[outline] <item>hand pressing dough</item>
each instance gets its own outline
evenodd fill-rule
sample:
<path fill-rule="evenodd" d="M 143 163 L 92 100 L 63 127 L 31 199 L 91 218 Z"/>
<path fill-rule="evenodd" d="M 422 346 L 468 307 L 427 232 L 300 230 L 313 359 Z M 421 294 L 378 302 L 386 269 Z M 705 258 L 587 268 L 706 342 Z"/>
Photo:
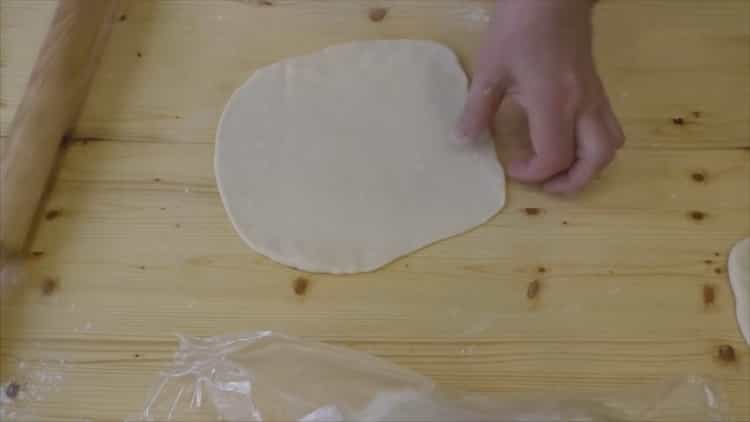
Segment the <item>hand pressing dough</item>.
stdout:
<path fill-rule="evenodd" d="M 748 345 L 750 345 L 750 237 L 737 243 L 733 248 L 729 256 L 728 267 L 730 282 L 735 297 L 736 315 L 740 329 Z"/>
<path fill-rule="evenodd" d="M 356 42 L 331 47 L 310 55 L 289 59 L 257 70 L 231 97 L 219 124 L 215 157 L 215 171 L 223 203 L 236 230 L 253 249 L 283 264 L 312 272 L 349 273 L 372 271 L 397 258 L 434 242 L 466 231 L 485 222 L 499 211 L 506 200 L 504 175 L 489 137 L 469 146 L 456 144 L 453 133 L 467 94 L 467 79 L 452 50 L 433 42 L 400 40 Z"/>

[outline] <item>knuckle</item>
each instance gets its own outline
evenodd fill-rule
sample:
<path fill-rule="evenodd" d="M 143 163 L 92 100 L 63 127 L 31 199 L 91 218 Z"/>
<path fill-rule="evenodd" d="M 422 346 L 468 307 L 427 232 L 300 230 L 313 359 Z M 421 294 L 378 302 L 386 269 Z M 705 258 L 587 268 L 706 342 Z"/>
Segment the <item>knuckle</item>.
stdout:
<path fill-rule="evenodd" d="M 479 76 L 471 82 L 471 89 L 478 92 L 486 92 L 494 89 L 496 84 L 492 81 L 488 79 L 484 76 Z"/>
<path fill-rule="evenodd" d="M 583 79 L 580 72 L 572 69 L 569 69 L 562 72 L 561 73 L 559 81 L 561 87 L 567 92 L 581 91 L 584 86 Z"/>
<path fill-rule="evenodd" d="M 625 136 L 623 134 L 617 133 L 613 138 L 613 143 L 616 149 L 622 148 L 625 144 L 626 140 Z"/>
<path fill-rule="evenodd" d="M 558 89 L 564 94 L 567 99 L 567 103 L 577 105 L 583 103 L 588 96 L 588 92 L 587 85 L 588 85 L 580 73 L 578 72 L 569 71 L 563 74 L 560 79 Z"/>
<path fill-rule="evenodd" d="M 574 153 L 571 151 L 561 151 L 556 154 L 547 156 L 540 160 L 540 167 L 547 173 L 554 174 L 566 169 L 570 167 L 574 160 Z"/>

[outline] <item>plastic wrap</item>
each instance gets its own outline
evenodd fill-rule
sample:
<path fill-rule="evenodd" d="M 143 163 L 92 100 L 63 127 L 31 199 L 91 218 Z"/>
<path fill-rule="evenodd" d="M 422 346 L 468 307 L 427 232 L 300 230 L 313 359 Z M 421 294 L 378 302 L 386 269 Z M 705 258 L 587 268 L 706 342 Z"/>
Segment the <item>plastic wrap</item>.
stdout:
<path fill-rule="evenodd" d="M 559 394 L 501 398 L 451 394 L 439 389 L 429 378 L 370 355 L 348 349 L 289 337 L 270 332 L 259 332 L 251 334 L 198 339 L 182 337 L 174 365 L 164 372 L 145 404 L 142 413 L 127 419 L 131 421 L 290 421 L 311 422 L 360 421 L 364 422 L 395 421 L 630 421 L 675 420 L 725 421 L 723 404 L 715 386 L 701 377 L 687 376 L 640 388 L 635 391 L 589 397 L 564 397 Z"/>

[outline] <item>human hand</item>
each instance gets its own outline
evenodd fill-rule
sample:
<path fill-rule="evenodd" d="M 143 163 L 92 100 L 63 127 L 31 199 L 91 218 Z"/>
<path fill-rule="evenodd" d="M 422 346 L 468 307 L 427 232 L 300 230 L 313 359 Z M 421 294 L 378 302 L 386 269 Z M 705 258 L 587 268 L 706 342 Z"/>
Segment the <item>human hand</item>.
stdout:
<path fill-rule="evenodd" d="M 595 67 L 592 52 L 592 37 L 591 16 L 594 0 L 497 0 L 496 11 L 484 43 L 478 53 L 475 72 L 458 129 L 459 137 L 469 140 L 475 139 L 490 126 L 500 104 L 505 97 L 513 98 L 527 113 L 533 152 L 529 156 L 510 162 L 507 173 L 513 178 L 526 183 L 540 183 L 546 191 L 556 193 L 572 193 L 580 190 L 614 159 L 616 151 L 624 144 L 624 134 L 615 116 Z"/>

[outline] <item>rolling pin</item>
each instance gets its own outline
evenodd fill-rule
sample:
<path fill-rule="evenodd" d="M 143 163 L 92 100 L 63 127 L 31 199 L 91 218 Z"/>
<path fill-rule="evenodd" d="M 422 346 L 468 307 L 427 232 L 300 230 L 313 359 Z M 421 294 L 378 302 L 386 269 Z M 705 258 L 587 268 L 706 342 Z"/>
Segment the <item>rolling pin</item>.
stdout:
<path fill-rule="evenodd" d="M 71 133 L 83 104 L 91 81 L 116 19 L 124 6 L 120 0 L 60 0 L 39 54 L 22 100 L 10 125 L 9 135 L 2 144 L 0 160 L 0 271 L 0 289 L 7 283 L 12 276 L 6 267 L 18 264 L 19 258 L 24 256 L 24 250 L 42 198 L 55 163 L 62 139 Z"/>

